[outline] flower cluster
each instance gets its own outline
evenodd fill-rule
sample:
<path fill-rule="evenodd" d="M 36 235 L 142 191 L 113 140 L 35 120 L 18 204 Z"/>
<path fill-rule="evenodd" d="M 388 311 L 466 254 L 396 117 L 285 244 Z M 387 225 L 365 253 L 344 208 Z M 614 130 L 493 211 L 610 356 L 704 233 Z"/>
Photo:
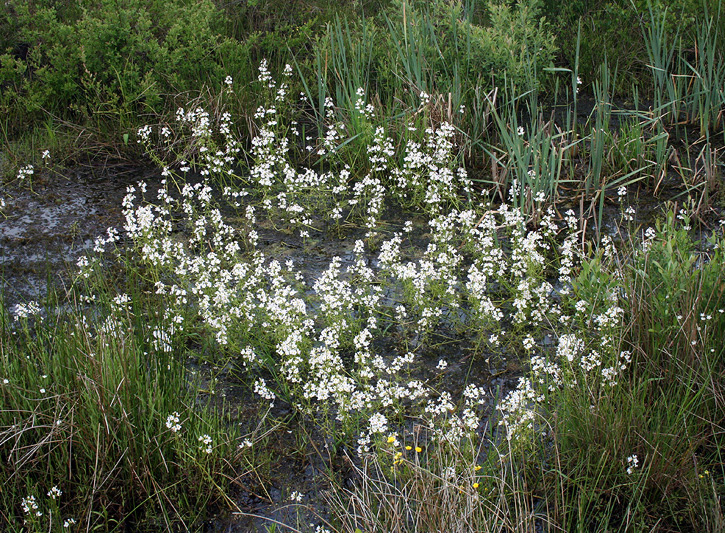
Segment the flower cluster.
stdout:
<path fill-rule="evenodd" d="M 639 460 L 637 455 L 633 454 L 627 458 L 627 466 L 628 464 L 626 471 L 628 475 L 629 475 L 633 474 L 635 470 L 639 467 Z"/>
<path fill-rule="evenodd" d="M 315 168 L 294 168 L 289 153 L 299 141 L 287 137 L 300 134 L 296 127 L 287 129 L 286 84 L 276 84 L 265 62 L 260 67 L 259 82 L 272 93 L 255 115 L 259 131 L 252 143 L 250 171 L 236 183 L 225 184 L 220 196 L 210 178 L 234 166 L 234 151 L 201 150 L 191 164 L 201 171 L 202 181 L 180 181 L 178 194 L 165 181 L 153 198 L 142 185 L 130 188 L 124 201 L 125 231 L 139 260 L 155 277 L 155 291 L 168 307 L 159 324 L 150 328 L 150 343 L 158 352 L 172 352 L 188 323 L 223 349 L 238 354 L 254 392 L 267 403 L 282 397 L 299 410 L 357 439 L 359 453 L 369 453 L 395 434 L 401 415 L 414 414 L 427 425 L 429 438 L 454 443 L 479 431 L 491 408 L 491 393 L 470 382 L 459 395 L 433 386 L 427 377 L 444 376 L 458 367 L 453 357 L 439 353 L 433 340 L 440 335 L 474 337 L 473 355 L 485 354 L 486 362 L 514 354 L 531 360 L 530 371 L 497 404 L 497 417 L 509 440 L 537 430 L 536 419 L 550 394 L 585 382 L 594 395 L 602 386 L 614 386 L 629 364 L 629 354 L 618 349 L 617 336 L 623 317 L 616 290 L 604 286 L 605 302 L 571 301 L 580 254 L 577 216 L 567 211 L 563 221 L 537 197 L 538 221 L 533 225 L 520 208 L 475 197 L 464 169 L 459 168 L 454 149 L 455 129 L 446 122 L 426 130 L 424 143 L 408 142 L 400 164 L 396 164 L 394 144 L 382 126 L 373 129 L 364 172 L 355 180 L 351 169 L 338 165 L 337 150 L 344 141 L 331 98 L 324 103 L 326 123 L 313 149 L 324 159 Z M 386 199 L 392 195 L 405 206 L 421 207 L 430 217 L 422 250 L 413 246 L 416 225 L 410 220 L 386 237 L 356 241 L 351 252 L 334 257 L 307 276 L 297 269 L 293 252 L 287 261 L 268 257 L 260 243 L 258 218 L 297 229 L 302 237 L 345 219 L 362 223 L 369 238 L 378 233 Z M 179 111 L 178 121 L 201 143 L 215 136 L 226 138 L 226 147 L 234 146 L 230 117 L 223 114 L 217 124 L 205 110 Z M 364 105 L 364 91 L 358 91 L 358 112 L 372 121 L 372 109 Z M 239 225 L 227 222 L 225 200 L 238 215 Z M 167 419 L 167 429 L 181 428 L 175 413 Z M 111 234 L 97 245 L 100 250 L 117 236 Z M 478 201 L 465 207 L 461 192 Z M 211 449 L 211 442 L 203 441 L 202 449 Z"/>
<path fill-rule="evenodd" d="M 43 515 L 42 511 L 39 510 L 39 506 L 36 499 L 34 495 L 30 495 L 22 499 L 21 505 L 22 509 L 25 514 L 33 514 L 38 517 Z"/>
<path fill-rule="evenodd" d="M 199 449 L 207 454 L 211 454 L 213 450 L 212 445 L 212 438 L 207 433 L 198 437 L 198 441 L 201 443 Z"/>
<path fill-rule="evenodd" d="M 18 180 L 23 181 L 30 178 L 34 173 L 34 165 L 27 165 L 24 167 L 22 167 L 18 170 L 17 177 Z"/>
<path fill-rule="evenodd" d="M 179 412 L 174 412 L 167 417 L 165 425 L 172 433 L 176 433 L 180 431 L 182 427 L 180 423 Z"/>
<path fill-rule="evenodd" d="M 26 319 L 35 316 L 40 315 L 41 311 L 40 307 L 36 301 L 28 301 L 30 302 L 16 304 L 14 311 L 14 320 L 17 321 L 22 319 Z"/>

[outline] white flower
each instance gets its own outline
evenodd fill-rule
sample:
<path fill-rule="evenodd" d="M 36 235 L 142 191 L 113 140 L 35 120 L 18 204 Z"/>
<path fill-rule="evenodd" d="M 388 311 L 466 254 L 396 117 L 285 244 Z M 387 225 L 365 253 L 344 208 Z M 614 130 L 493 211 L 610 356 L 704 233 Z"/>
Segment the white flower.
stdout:
<path fill-rule="evenodd" d="M 34 174 L 34 169 L 33 165 L 27 165 L 27 166 L 20 168 L 17 175 L 17 178 L 21 181 L 30 176 Z"/>
<path fill-rule="evenodd" d="M 171 344 L 172 340 L 170 334 L 156 327 L 152 331 L 152 342 L 155 350 L 163 352 L 170 353 L 174 350 Z"/>
<path fill-rule="evenodd" d="M 123 293 L 118 295 L 113 299 L 113 303 L 116 305 L 121 306 L 126 304 L 130 302 L 130 298 L 127 294 Z"/>
<path fill-rule="evenodd" d="M 370 418 L 369 422 L 370 432 L 373 433 L 383 433 L 387 431 L 388 427 L 388 422 L 386 417 L 380 413 L 374 413 Z"/>
<path fill-rule="evenodd" d="M 31 495 L 22 499 L 21 506 L 23 510 L 26 514 L 30 514 L 31 512 L 35 511 L 36 516 L 42 516 L 42 512 L 40 512 L 35 496 Z"/>
<path fill-rule="evenodd" d="M 174 433 L 180 431 L 182 426 L 181 426 L 178 412 L 174 412 L 168 416 L 166 422 L 166 427 Z"/>
<path fill-rule="evenodd" d="M 202 443 L 201 444 L 199 449 L 203 451 L 208 454 L 212 454 L 212 439 L 207 433 L 198 437 L 198 441 Z"/>
<path fill-rule="evenodd" d="M 574 334 L 565 334 L 560 337 L 557 349 L 557 354 L 560 358 L 564 358 L 571 362 L 584 350 L 584 342 L 576 337 Z"/>
<path fill-rule="evenodd" d="M 148 141 L 152 132 L 151 126 L 147 125 L 142 126 L 137 132 L 138 142 L 140 143 Z"/>
<path fill-rule="evenodd" d="M 47 494 L 50 497 L 55 500 L 56 499 L 62 495 L 62 491 L 56 486 L 53 486 Z"/>
<path fill-rule="evenodd" d="M 267 387 L 266 382 L 263 378 L 258 378 L 254 385 L 254 392 L 259 395 L 263 398 L 271 401 L 275 399 L 275 394 Z"/>
<path fill-rule="evenodd" d="M 526 336 L 523 341 L 523 345 L 526 350 L 529 351 L 533 349 L 535 345 L 535 340 L 530 336 Z"/>
<path fill-rule="evenodd" d="M 637 455 L 633 454 L 627 458 L 628 467 L 626 471 L 628 472 L 626 473 L 630 475 L 633 473 L 635 469 L 639 467 L 639 460 Z"/>
<path fill-rule="evenodd" d="M 24 304 L 21 303 L 16 305 L 14 309 L 14 320 L 16 321 L 34 316 L 39 314 L 41 310 L 37 302 L 33 301 L 30 301 Z"/>

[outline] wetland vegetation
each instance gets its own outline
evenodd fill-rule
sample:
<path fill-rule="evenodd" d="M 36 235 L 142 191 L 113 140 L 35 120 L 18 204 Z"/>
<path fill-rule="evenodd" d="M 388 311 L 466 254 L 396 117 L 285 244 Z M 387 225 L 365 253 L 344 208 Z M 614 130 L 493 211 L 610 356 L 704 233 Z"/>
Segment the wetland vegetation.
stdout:
<path fill-rule="evenodd" d="M 0 209 L 0 528 L 12 531 L 264 531 L 339 532 L 723 531 L 725 388 L 725 252 L 723 186 L 725 75 L 723 14 L 717 1 L 599 2 L 397 0 L 330 2 L 323 0 L 10 2 L 0 16 L 0 102 L 2 135 Z"/>

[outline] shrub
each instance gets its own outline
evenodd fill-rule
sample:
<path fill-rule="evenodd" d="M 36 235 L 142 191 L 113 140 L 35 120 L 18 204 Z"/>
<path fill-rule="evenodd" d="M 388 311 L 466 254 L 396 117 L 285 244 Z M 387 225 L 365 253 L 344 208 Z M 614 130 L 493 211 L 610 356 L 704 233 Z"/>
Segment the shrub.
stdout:
<path fill-rule="evenodd" d="M 191 4 L 182 0 L 167 2 L 133 0 L 122 5 L 109 1 L 81 3 L 79 9 L 72 10 L 56 6 L 54 2 L 48 0 L 34 3 L 9 1 L 0 24 L 10 32 L 4 53 L 0 58 L 0 86 L 4 88 L 0 108 L 15 120 L 10 125 L 10 133 L 27 130 L 46 113 L 78 123 L 91 119 L 102 125 L 110 125 L 115 134 L 135 123 L 137 114 L 162 110 L 162 95 L 199 89 L 200 82 L 220 84 L 226 75 L 245 72 L 248 50 L 241 44 L 223 36 L 222 15 L 211 0 Z"/>

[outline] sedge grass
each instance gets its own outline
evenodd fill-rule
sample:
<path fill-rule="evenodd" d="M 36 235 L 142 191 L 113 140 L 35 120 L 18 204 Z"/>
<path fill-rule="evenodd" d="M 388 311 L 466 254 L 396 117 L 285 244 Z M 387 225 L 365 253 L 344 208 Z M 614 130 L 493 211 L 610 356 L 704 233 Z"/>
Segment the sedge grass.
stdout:
<path fill-rule="evenodd" d="M 599 380 L 597 373 L 579 374 L 565 386 L 542 383 L 545 401 L 536 409 L 534 431 L 508 442 L 490 427 L 465 446 L 438 442 L 420 446 L 417 441 L 393 443 L 356 467 L 358 481 L 353 488 L 336 487 L 330 497 L 341 531 L 530 531 L 536 527 L 568 531 L 646 531 L 702 529 L 715 532 L 724 524 L 716 485 L 724 474 L 721 461 L 723 392 L 721 335 L 724 324 L 725 289 L 720 278 L 723 258 L 720 246 L 710 250 L 705 259 L 695 252 L 694 243 L 672 214 L 644 237 L 643 248 L 631 245 L 620 252 L 600 253 L 584 261 L 579 277 L 574 282 L 574 298 L 589 305 L 576 334 L 586 336 L 587 323 L 621 291 L 628 326 L 615 328 L 612 343 L 632 349 L 632 361 L 618 375 L 615 383 Z M 686 226 L 690 218 L 681 214 L 681 223 Z"/>
<path fill-rule="evenodd" d="M 234 432 L 225 427 L 224 416 L 210 407 L 199 409 L 194 389 L 179 358 L 165 342 L 154 342 L 153 323 L 145 315 L 140 293 L 113 301 L 103 293 L 94 292 L 96 301 L 92 310 L 76 304 L 70 312 L 48 307 L 31 316 L 12 319 L 3 311 L 0 363 L 3 405 L 0 411 L 0 446 L 6 459 L 1 466 L 5 483 L 2 498 L 4 528 L 17 529 L 25 522 L 32 530 L 61 531 L 64 522 L 73 519 L 78 527 L 108 530 L 121 527 L 149 528 L 159 519 L 165 528 L 188 527 L 198 520 L 200 510 L 224 499 L 229 465 L 225 461 L 233 447 Z M 40 507 L 31 513 L 24 511 L 20 501 L 32 496 Z M 55 486 L 62 494 L 52 498 L 45 496 Z M 210 438 L 209 448 L 202 446 L 205 434 Z"/>

